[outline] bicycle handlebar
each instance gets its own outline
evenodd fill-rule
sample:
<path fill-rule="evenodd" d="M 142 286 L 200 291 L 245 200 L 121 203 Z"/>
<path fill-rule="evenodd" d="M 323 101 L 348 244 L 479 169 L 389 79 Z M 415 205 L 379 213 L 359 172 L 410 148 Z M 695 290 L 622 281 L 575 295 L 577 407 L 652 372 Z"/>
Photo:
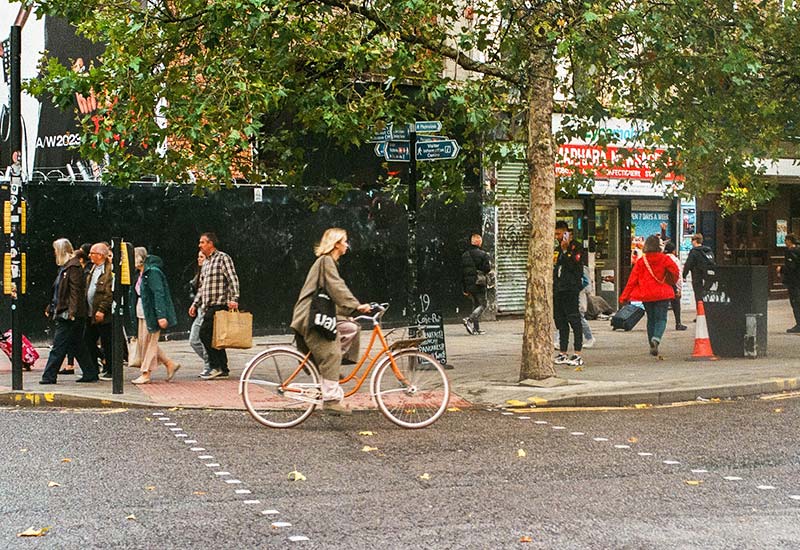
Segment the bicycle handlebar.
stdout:
<path fill-rule="evenodd" d="M 376 325 L 389 307 L 390 303 L 380 303 L 372 302 L 370 304 L 371 310 L 375 312 L 373 315 L 360 315 L 354 318 L 355 321 L 372 321 Z"/>

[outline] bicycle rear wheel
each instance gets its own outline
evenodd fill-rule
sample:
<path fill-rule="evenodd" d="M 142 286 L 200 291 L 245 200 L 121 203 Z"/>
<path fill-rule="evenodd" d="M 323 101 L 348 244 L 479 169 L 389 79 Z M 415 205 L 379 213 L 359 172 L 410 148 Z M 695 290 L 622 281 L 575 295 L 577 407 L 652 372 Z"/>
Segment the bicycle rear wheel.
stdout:
<path fill-rule="evenodd" d="M 242 375 L 241 392 L 246 409 L 256 421 L 266 426 L 274 428 L 288 428 L 300 424 L 312 413 L 321 396 L 320 382 L 316 367 L 309 359 L 302 368 L 298 369 L 305 359 L 299 352 L 291 349 L 273 349 L 265 352 L 253 359 Z"/>
<path fill-rule="evenodd" d="M 449 382 L 442 366 L 430 355 L 414 350 L 405 350 L 392 355 L 383 361 L 376 372 L 373 388 L 379 409 L 392 422 L 402 427 L 411 429 L 426 427 L 438 419 L 445 411 L 450 396 Z"/>

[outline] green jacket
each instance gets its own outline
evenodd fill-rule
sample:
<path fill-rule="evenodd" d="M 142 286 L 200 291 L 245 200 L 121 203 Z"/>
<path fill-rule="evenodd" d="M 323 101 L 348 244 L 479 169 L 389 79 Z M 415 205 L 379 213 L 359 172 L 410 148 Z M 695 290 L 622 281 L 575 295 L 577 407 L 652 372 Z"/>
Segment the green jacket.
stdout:
<path fill-rule="evenodd" d="M 160 257 L 149 254 L 145 260 L 142 276 L 141 293 L 142 306 L 144 311 L 145 321 L 148 331 L 152 333 L 161 330 L 158 324 L 158 319 L 167 318 L 168 328 L 177 325 L 177 317 L 166 278 L 162 270 L 163 262 Z M 136 292 L 136 286 L 135 281 L 130 290 L 131 317 L 135 319 L 137 303 L 139 298 Z"/>

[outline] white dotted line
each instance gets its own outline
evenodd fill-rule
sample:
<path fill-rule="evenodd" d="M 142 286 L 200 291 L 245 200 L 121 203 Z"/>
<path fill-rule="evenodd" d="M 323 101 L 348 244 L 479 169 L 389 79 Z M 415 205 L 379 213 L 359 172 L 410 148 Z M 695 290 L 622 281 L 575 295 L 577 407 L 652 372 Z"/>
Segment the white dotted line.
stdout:
<path fill-rule="evenodd" d="M 530 416 L 518 416 L 512 412 L 499 410 L 500 414 L 504 416 L 509 416 L 513 415 L 522 420 L 529 420 Z M 723 480 L 733 482 L 744 481 L 743 477 L 735 476 L 721 476 Z M 771 485 L 757 485 L 755 489 L 766 491 L 776 490 L 778 487 Z M 681 465 L 680 461 L 670 459 L 661 461 L 663 464 L 672 466 L 675 465 Z M 632 448 L 627 444 L 613 444 L 614 449 L 625 450 Z M 698 474 L 703 474 L 710 473 L 705 469 L 690 469 L 691 473 Z M 610 439 L 603 437 L 592 437 L 593 441 L 598 442 L 608 442 Z M 639 457 L 651 457 L 655 454 L 648 452 L 636 452 Z M 796 501 L 800 501 L 800 494 L 789 494 L 788 498 Z M 535 420 L 534 424 L 540 425 L 544 426 L 550 424 L 546 421 L 542 420 Z M 552 429 L 557 431 L 566 430 L 566 427 L 553 425 Z M 570 435 L 577 436 L 584 436 L 585 432 L 570 432 Z M 495 409 L 485 409 L 490 412 L 495 412 Z"/>

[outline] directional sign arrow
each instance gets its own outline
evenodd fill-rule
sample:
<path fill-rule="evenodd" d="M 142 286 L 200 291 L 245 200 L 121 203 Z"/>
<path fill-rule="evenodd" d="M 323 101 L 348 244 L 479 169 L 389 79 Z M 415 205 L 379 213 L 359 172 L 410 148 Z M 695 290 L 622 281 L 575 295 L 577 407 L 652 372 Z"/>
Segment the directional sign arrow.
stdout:
<path fill-rule="evenodd" d="M 442 127 L 442 123 L 439 121 L 416 121 L 414 124 L 416 133 L 426 133 L 437 132 L 441 131 Z"/>
<path fill-rule="evenodd" d="M 379 157 L 385 157 L 386 149 L 386 144 L 385 140 L 380 142 L 376 143 L 374 149 L 375 155 Z"/>
<path fill-rule="evenodd" d="M 460 149 L 458 143 L 454 140 L 444 140 L 440 141 L 427 141 L 416 144 L 416 159 L 419 161 L 434 160 L 444 160 L 456 158 Z"/>

